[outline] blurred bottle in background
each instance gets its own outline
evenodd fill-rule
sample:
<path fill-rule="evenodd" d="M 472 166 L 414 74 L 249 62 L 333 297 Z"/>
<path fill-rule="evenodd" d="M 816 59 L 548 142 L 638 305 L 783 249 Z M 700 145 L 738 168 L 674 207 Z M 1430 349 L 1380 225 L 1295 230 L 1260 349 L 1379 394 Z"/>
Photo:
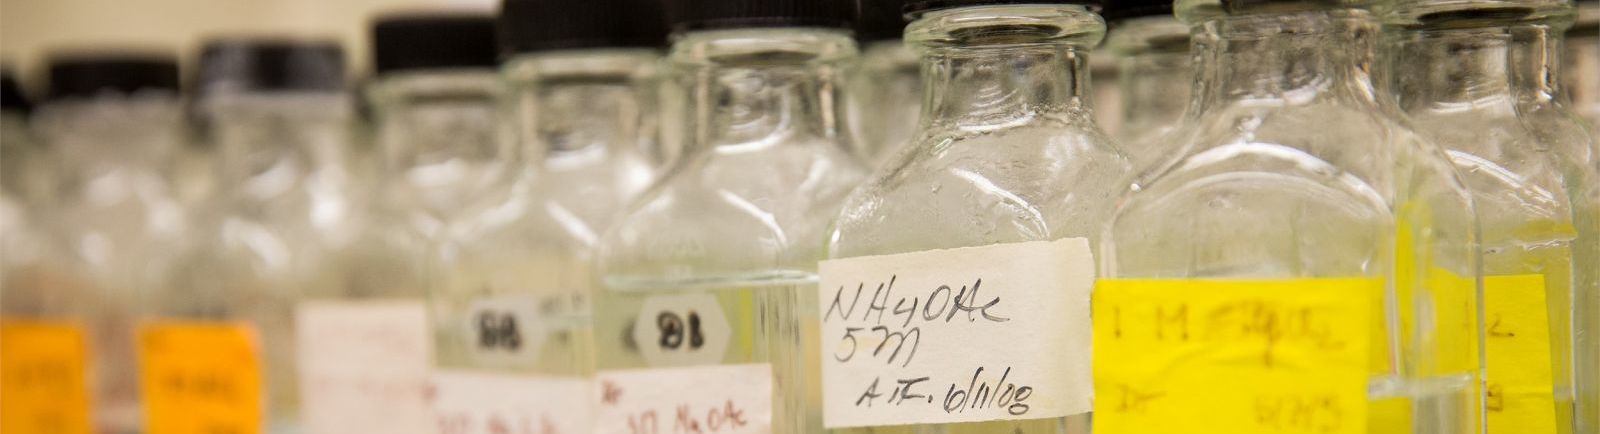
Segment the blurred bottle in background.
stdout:
<path fill-rule="evenodd" d="M 49 160 L 31 134 L 27 122 L 32 106 L 9 70 L 0 70 L 0 179 L 0 396 L 0 432 L 88 434 L 92 431 L 89 374 L 89 312 L 83 309 L 90 296 L 73 285 L 59 263 L 52 263 L 57 247 L 39 225 L 49 198 L 36 192 L 49 181 L 40 177 Z"/>
<path fill-rule="evenodd" d="M 1590 154 L 1592 140 L 1578 120 L 1561 102 L 1556 80 L 1561 56 L 1561 36 L 1572 17 L 1571 3 L 1557 0 L 1507 0 L 1488 3 L 1459 3 L 1425 0 L 1401 0 L 1385 14 L 1389 89 L 1418 130 L 1445 148 L 1473 194 L 1482 233 L 1484 281 L 1489 432 L 1593 432 L 1593 428 L 1579 429 L 1573 412 L 1587 400 L 1576 388 L 1577 343 L 1585 339 L 1575 327 L 1596 309 L 1581 305 L 1597 290 L 1591 287 L 1600 257 L 1588 251 L 1595 242 L 1594 205 L 1582 192 L 1593 188 L 1598 176 Z"/>
<path fill-rule="evenodd" d="M 1185 430 L 1187 411 L 1205 412 L 1215 426 L 1236 429 L 1288 422 L 1263 413 L 1227 410 L 1277 405 L 1274 396 L 1326 396 L 1331 407 L 1366 415 L 1345 421 L 1370 430 L 1418 433 L 1474 433 L 1482 430 L 1476 223 L 1467 191 L 1443 151 L 1408 128 L 1389 99 L 1379 96 L 1371 72 L 1380 22 L 1364 2 L 1185 0 L 1175 3 L 1178 17 L 1191 26 L 1195 61 L 1203 64 L 1193 99 L 1200 103 L 1168 160 L 1124 195 L 1103 239 L 1102 277 L 1094 292 L 1094 312 L 1121 312 L 1129 318 L 1149 317 L 1179 305 L 1214 313 L 1245 302 L 1319 311 L 1324 336 L 1348 343 L 1337 350 L 1306 341 L 1284 342 L 1316 356 L 1280 359 L 1287 352 L 1273 349 L 1261 365 L 1224 357 L 1185 357 L 1221 347 L 1214 340 L 1197 347 L 1162 340 L 1159 327 L 1113 314 L 1095 316 L 1096 431 L 1169 432 Z M 1163 402 L 1159 410 L 1141 411 L 1117 404 L 1159 394 Z M 1274 367 L 1292 364 L 1308 372 L 1290 379 Z"/>
<path fill-rule="evenodd" d="M 1190 92 L 1195 78 L 1190 69 L 1189 27 L 1178 21 L 1172 12 L 1172 2 L 1160 0 L 1111 1 L 1105 8 L 1103 14 L 1109 26 L 1106 44 L 1111 55 L 1116 57 L 1119 65 L 1120 112 L 1102 112 L 1121 118 L 1116 137 L 1137 167 L 1145 167 L 1176 151 L 1169 135 L 1179 126 L 1190 101 Z"/>
<path fill-rule="evenodd" d="M 659 3 L 651 0 L 597 0 L 581 4 L 537 0 L 510 0 L 503 2 L 500 17 L 501 42 L 510 56 L 501 69 L 508 86 L 501 127 L 512 130 L 515 150 L 503 157 L 518 165 L 517 177 L 451 219 L 438 246 L 440 270 L 430 294 L 438 371 L 434 376 L 434 406 L 442 432 L 493 434 L 493 427 L 549 427 L 556 432 L 591 432 L 594 341 L 590 301 L 595 276 L 591 273 L 594 247 L 612 217 L 650 182 L 654 172 L 656 70 L 666 35 Z"/>
<path fill-rule="evenodd" d="M 57 54 L 50 59 L 48 70 L 49 99 L 34 117 L 35 131 L 49 150 L 55 173 L 54 200 L 45 219 L 50 224 L 35 229 L 59 235 L 59 256 L 50 260 L 52 269 L 65 271 L 62 279 L 50 281 L 60 287 L 39 289 L 83 301 L 79 307 L 94 320 L 89 334 L 93 342 L 96 422 L 101 432 L 124 433 L 140 430 L 140 379 L 136 368 L 134 333 L 135 317 L 161 286 L 177 255 L 188 242 L 189 220 L 170 179 L 175 155 L 184 145 L 183 113 L 179 100 L 177 60 L 163 53 L 101 51 Z"/>
<path fill-rule="evenodd" d="M 257 353 L 252 363 L 224 367 L 235 362 L 217 355 L 211 360 L 215 372 L 228 372 L 237 386 L 253 384 L 264 402 L 258 404 L 257 418 L 216 419 L 208 423 L 251 432 L 300 433 L 303 404 L 317 405 L 316 399 L 300 400 L 301 377 L 318 374 L 315 355 L 307 370 L 298 370 L 296 324 L 296 301 L 307 288 L 340 284 L 326 268 L 337 266 L 337 253 L 349 245 L 362 226 L 363 200 L 356 192 L 349 159 L 353 116 L 352 97 L 345 84 L 344 52 L 336 43 L 312 39 L 234 37 L 209 40 L 200 52 L 194 106 L 195 118 L 204 120 L 203 137 L 212 160 L 203 165 L 215 171 L 207 176 L 214 191 L 196 213 L 197 228 L 196 247 L 187 253 L 160 302 L 162 317 L 237 326 Z M 338 400 L 338 394 L 326 393 L 316 398 Z M 189 414 L 190 420 L 203 420 L 209 415 Z M 342 415 L 360 421 L 361 413 Z"/>
<path fill-rule="evenodd" d="M 596 294 L 595 319 L 600 404 L 596 414 L 599 432 L 629 432 L 630 424 L 667 430 L 682 409 L 693 415 L 743 414 L 741 432 L 795 433 L 820 431 L 815 266 L 826 229 L 844 195 L 861 181 L 865 172 L 853 155 L 841 105 L 843 74 L 858 52 L 850 34 L 854 5 L 849 1 L 755 2 L 732 0 L 673 0 L 665 5 L 676 36 L 668 57 L 670 76 L 688 90 L 686 148 L 654 186 L 624 212 L 600 243 L 597 264 L 603 288 Z"/>
<path fill-rule="evenodd" d="M 922 81 L 918 55 L 903 42 L 902 35 L 906 23 L 899 0 L 861 0 L 859 4 L 860 12 L 855 35 L 861 46 L 860 64 L 850 72 L 847 83 L 846 106 L 852 138 L 858 157 L 872 166 L 883 162 L 908 143 L 916 131 L 922 103 Z"/>

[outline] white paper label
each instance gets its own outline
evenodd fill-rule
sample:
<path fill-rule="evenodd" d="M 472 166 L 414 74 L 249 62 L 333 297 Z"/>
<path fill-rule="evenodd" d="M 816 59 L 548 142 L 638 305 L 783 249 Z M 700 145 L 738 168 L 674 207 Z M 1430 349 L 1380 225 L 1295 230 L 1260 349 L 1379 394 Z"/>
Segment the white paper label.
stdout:
<path fill-rule="evenodd" d="M 303 302 L 298 306 L 296 317 L 303 421 L 309 434 L 342 434 L 367 432 L 428 434 L 433 423 L 426 397 L 431 350 L 425 306 L 420 300 L 393 300 L 356 302 L 330 301 Z"/>
<path fill-rule="evenodd" d="M 592 381 L 575 377 L 527 376 L 452 370 L 441 370 L 433 376 L 432 401 L 438 424 L 437 434 L 589 434 Z"/>
<path fill-rule="evenodd" d="M 611 371 L 601 372 L 598 376 L 596 393 L 600 401 L 596 418 L 598 434 L 766 434 L 772 432 L 772 369 L 770 364 L 743 364 Z"/>
<path fill-rule="evenodd" d="M 1086 238 L 1073 238 L 1047 242 L 1030 242 L 823 261 L 820 265 L 824 423 L 827 428 L 1051 418 L 1089 412 L 1091 403 L 1089 295 L 1094 282 L 1093 259 Z"/>
<path fill-rule="evenodd" d="M 711 364 L 723 359 L 732 340 L 732 329 L 716 298 L 709 294 L 653 295 L 645 300 L 634 322 L 633 339 L 639 345 L 642 355 L 651 366 L 685 366 Z"/>
<path fill-rule="evenodd" d="M 470 345 L 469 356 L 481 366 L 505 367 L 527 366 L 535 362 L 544 343 L 546 332 L 540 319 L 538 302 L 533 296 L 505 296 L 478 299 L 473 301 L 462 327 Z"/>

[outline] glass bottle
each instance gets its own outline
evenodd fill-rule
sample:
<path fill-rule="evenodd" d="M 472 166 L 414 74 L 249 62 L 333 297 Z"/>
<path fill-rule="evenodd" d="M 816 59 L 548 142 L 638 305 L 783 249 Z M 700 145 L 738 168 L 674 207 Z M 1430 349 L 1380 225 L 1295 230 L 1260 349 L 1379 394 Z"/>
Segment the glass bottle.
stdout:
<path fill-rule="evenodd" d="M 366 90 L 373 112 L 376 152 L 382 159 L 368 199 L 361 204 L 367 215 L 325 265 L 315 270 L 315 283 L 304 287 L 295 306 L 303 420 L 309 431 L 323 433 L 370 432 L 427 433 L 436 430 L 431 413 L 430 378 L 434 350 L 426 297 L 440 266 L 433 254 L 451 220 L 511 182 L 517 168 L 514 149 L 502 136 L 497 119 L 501 86 L 495 75 L 496 45 L 493 17 L 481 13 L 421 10 L 375 17 L 370 24 L 375 77 Z"/>
<path fill-rule="evenodd" d="M 686 151 L 613 225 L 600 242 L 596 261 L 601 285 L 594 305 L 601 403 L 597 416 L 601 432 L 626 432 L 630 424 L 668 429 L 680 407 L 692 414 L 736 415 L 741 431 L 787 433 L 820 431 L 816 385 L 815 265 L 827 225 L 846 193 L 863 179 L 864 169 L 852 156 L 840 101 L 844 69 L 858 54 L 850 33 L 853 5 L 845 1 L 753 2 L 734 0 L 681 0 L 666 3 L 667 15 L 676 32 L 667 60 L 669 77 L 688 90 Z M 673 396 L 682 408 L 669 401 L 640 401 L 640 396 Z"/>
<path fill-rule="evenodd" d="M 1386 13 L 1389 89 L 1418 130 L 1445 148 L 1473 194 L 1482 230 L 1487 372 L 1487 419 L 1489 432 L 1592 432 L 1577 429 L 1574 409 L 1588 401 L 1575 390 L 1577 329 L 1573 328 L 1594 312 L 1575 303 L 1597 290 L 1584 284 L 1594 280 L 1596 256 L 1581 251 L 1594 242 L 1594 205 L 1578 192 L 1596 182 L 1595 166 L 1566 158 L 1575 155 L 1589 160 L 1590 135 L 1559 100 L 1555 78 L 1561 53 L 1561 36 L 1573 12 L 1568 2 L 1536 0 L 1454 4 L 1438 1 L 1399 1 Z"/>
<path fill-rule="evenodd" d="M 498 423 L 555 427 L 555 432 L 591 432 L 590 392 L 595 360 L 590 301 L 595 276 L 591 273 L 594 247 L 612 217 L 651 182 L 654 162 L 649 152 L 655 141 L 655 72 L 666 33 L 658 3 L 642 0 L 600 0 L 578 4 L 528 0 L 504 1 L 500 16 L 503 46 L 513 53 L 500 70 L 508 85 L 504 119 L 521 151 L 517 161 L 524 164 L 518 178 L 451 220 L 439 247 L 440 272 L 430 298 L 436 347 L 435 406 L 441 427 L 481 427 Z"/>
<path fill-rule="evenodd" d="M 1120 118 L 1117 140 L 1125 147 L 1136 167 L 1143 167 L 1171 153 L 1171 149 L 1161 148 L 1163 138 L 1179 126 L 1188 103 L 1193 79 L 1190 69 L 1189 28 L 1172 15 L 1172 3 L 1168 1 L 1111 2 L 1104 12 L 1110 27 L 1105 44 L 1119 62 Z"/>
<path fill-rule="evenodd" d="M 188 219 L 168 177 L 174 156 L 185 138 L 178 96 L 178 66 L 173 56 L 155 53 L 102 51 L 55 54 L 49 65 L 49 99 L 33 117 L 34 130 L 47 148 L 55 171 L 53 191 L 58 192 L 49 211 L 47 230 L 59 237 L 59 256 L 49 259 L 52 268 L 63 271 L 65 278 L 51 282 L 72 299 L 86 300 L 80 308 L 92 321 L 87 334 L 95 358 L 92 375 L 96 427 L 103 432 L 136 432 L 140 430 L 140 385 L 134 329 L 137 315 L 160 284 L 186 240 Z"/>
<path fill-rule="evenodd" d="M 860 64 L 849 73 L 846 104 L 853 141 L 862 160 L 874 165 L 889 159 L 912 138 L 920 110 L 922 83 L 917 55 L 901 40 L 906 23 L 901 11 L 902 0 L 871 0 L 860 2 L 861 11 L 855 35 L 861 47 Z"/>
<path fill-rule="evenodd" d="M 88 343 L 90 320 L 84 307 L 89 296 L 81 285 L 74 285 L 60 263 L 53 262 L 59 250 L 43 222 L 48 220 L 49 197 L 38 192 L 49 180 L 42 177 L 49 162 L 28 127 L 28 116 L 32 106 L 8 68 L 0 72 L 0 169 L 0 255 L 0 389 L 6 396 L 0 403 L 0 430 L 11 432 L 60 432 L 87 433 L 93 429 L 91 415 Z"/>
<path fill-rule="evenodd" d="M 364 227 L 363 207 L 351 167 L 352 95 L 344 85 L 344 52 L 336 43 L 314 40 L 223 38 L 208 41 L 200 53 L 195 115 L 205 120 L 204 134 L 213 173 L 207 176 L 215 190 L 201 207 L 196 245 L 184 258 L 159 301 L 158 313 L 167 322 L 210 326 L 211 339 L 245 339 L 218 346 L 251 348 L 254 354 L 250 363 L 215 356 L 189 368 L 227 373 L 233 387 L 254 389 L 264 402 L 241 400 L 192 421 L 249 432 L 329 432 L 322 409 L 339 408 L 352 426 L 370 426 L 375 416 L 361 407 L 338 403 L 349 399 L 335 374 L 327 373 L 330 356 L 299 350 L 323 339 L 338 339 L 334 332 L 308 336 L 300 327 L 318 319 L 296 305 L 301 294 L 316 287 L 337 284 L 324 269 L 339 262 L 339 254 Z M 364 332 L 363 324 L 349 326 L 353 333 Z M 365 348 L 359 343 L 348 344 L 351 349 Z"/>
<path fill-rule="evenodd" d="M 1361 2 L 1264 1 L 1178 1 L 1176 14 L 1208 38 L 1194 57 L 1205 67 L 1196 99 L 1203 108 L 1172 142 L 1183 153 L 1137 181 L 1120 202 L 1103 240 L 1102 279 L 1095 290 L 1096 430 L 1108 432 L 1169 432 L 1189 422 L 1178 415 L 1206 414 L 1218 429 L 1242 429 L 1263 424 L 1288 428 L 1327 425 L 1329 414 L 1366 414 L 1342 420 L 1350 432 L 1481 433 L 1478 272 L 1476 224 L 1469 196 L 1443 151 L 1408 128 L 1389 100 L 1379 97 L 1369 72 L 1377 40 L 1378 20 Z M 1319 412 L 1295 418 L 1284 408 L 1303 408 L 1309 401 Z"/>
<path fill-rule="evenodd" d="M 828 259 L 822 266 L 824 418 L 837 432 L 978 433 L 1088 433 L 1088 297 L 1094 275 L 1092 247 L 1131 171 L 1130 162 L 1093 121 L 1088 74 L 1089 54 L 1105 33 L 1104 21 L 1083 3 L 996 5 L 974 1 L 913 3 L 905 38 L 920 52 L 925 104 L 912 148 L 887 163 L 845 203 L 828 242 Z M 856 339 L 869 343 L 895 333 L 917 333 L 909 360 L 897 360 L 869 344 L 856 349 Z M 949 288 L 982 307 L 983 317 L 973 322 L 928 313 L 962 307 Z M 891 320 L 877 321 L 859 306 L 861 284 L 876 302 L 894 306 Z M 920 376 L 928 377 L 903 388 L 932 397 L 926 402 L 899 402 L 887 384 Z M 979 335 L 1008 337 L 1005 347 L 974 351 L 960 346 Z M 1008 387 L 1032 389 L 1031 395 L 1007 395 Z M 1062 309 L 1046 314 L 1025 305 L 1047 305 Z M 926 306 L 902 312 L 920 299 Z M 996 405 L 992 400 L 1014 401 L 1016 405 Z M 893 290 L 880 297 L 873 287 Z M 990 314 L 1005 321 L 987 322 Z"/>

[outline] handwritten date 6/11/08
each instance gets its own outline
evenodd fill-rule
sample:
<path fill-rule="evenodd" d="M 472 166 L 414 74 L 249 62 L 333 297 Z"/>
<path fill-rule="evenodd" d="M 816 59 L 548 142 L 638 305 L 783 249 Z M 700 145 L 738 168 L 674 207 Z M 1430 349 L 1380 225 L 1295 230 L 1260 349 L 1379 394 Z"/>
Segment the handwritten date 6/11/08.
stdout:
<path fill-rule="evenodd" d="M 855 402 L 856 407 L 871 407 L 878 402 L 890 406 L 913 405 L 938 405 L 947 413 L 961 413 L 991 409 L 1002 409 L 1012 416 L 1025 415 L 1031 407 L 1025 402 L 1034 392 L 1033 386 L 1019 385 L 1010 380 L 1012 368 L 1006 367 L 996 379 L 985 378 L 986 367 L 977 367 L 966 385 L 951 382 L 938 400 L 934 395 L 938 392 L 926 393 L 924 388 L 937 386 L 923 386 L 930 381 L 929 377 L 902 378 L 886 382 L 876 377 L 859 396 Z M 992 377 L 994 371 L 988 371 Z"/>

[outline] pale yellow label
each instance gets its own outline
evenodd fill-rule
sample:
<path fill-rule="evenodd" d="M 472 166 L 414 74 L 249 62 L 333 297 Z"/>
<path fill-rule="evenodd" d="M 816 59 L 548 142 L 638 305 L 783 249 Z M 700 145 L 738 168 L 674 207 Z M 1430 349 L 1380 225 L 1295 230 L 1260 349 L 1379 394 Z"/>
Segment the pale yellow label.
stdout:
<path fill-rule="evenodd" d="M 91 432 L 89 414 L 89 395 L 86 375 L 88 355 L 84 332 L 79 325 L 70 322 L 0 319 L 0 432 L 8 434 L 86 434 Z"/>
<path fill-rule="evenodd" d="M 1095 398 L 1095 430 L 1097 434 L 1206 433 L 1251 434 L 1365 434 L 1368 411 L 1367 389 L 1373 308 L 1382 281 L 1364 278 L 1320 278 L 1314 279 L 1249 280 L 1107 279 L 1099 281 L 1094 294 L 1093 343 Z"/>
<path fill-rule="evenodd" d="M 138 334 L 141 385 L 144 399 L 147 432 L 163 434 L 260 434 L 263 409 L 261 371 L 256 333 L 249 325 L 221 322 L 164 322 L 141 324 Z"/>
<path fill-rule="evenodd" d="M 1553 379 L 1550 337 L 1544 281 L 1542 274 L 1517 275 L 1485 276 L 1484 299 L 1488 394 L 1486 403 L 1488 424 L 1491 432 L 1513 432 L 1525 434 L 1556 433 L 1556 406 L 1553 396 Z"/>

